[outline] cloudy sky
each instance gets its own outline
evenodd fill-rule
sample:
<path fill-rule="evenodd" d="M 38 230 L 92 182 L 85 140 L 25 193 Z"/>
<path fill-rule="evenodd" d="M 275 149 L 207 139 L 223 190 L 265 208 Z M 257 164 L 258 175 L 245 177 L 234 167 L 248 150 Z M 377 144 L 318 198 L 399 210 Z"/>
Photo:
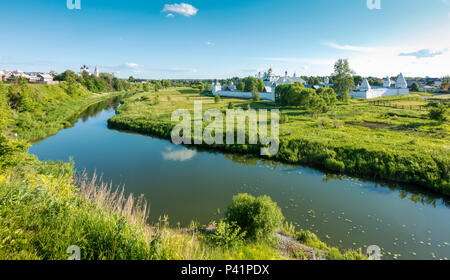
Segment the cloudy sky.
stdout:
<path fill-rule="evenodd" d="M 112 72 L 121 77 L 134 76 L 144 78 L 220 78 L 253 75 L 270 67 L 280 74 L 286 71 L 300 75 L 330 75 L 334 61 L 339 58 L 348 58 L 353 69 L 359 74 L 365 76 L 378 76 L 395 75 L 401 72 L 408 76 L 441 76 L 450 74 L 450 0 L 380 0 L 381 9 L 368 9 L 367 0 L 201 0 L 179 2 L 171 2 L 156 0 L 132 0 L 122 1 L 100 0 L 79 0 L 82 9 L 68 9 L 67 0 L 17 0 L 0 2 L 0 17 L 5 25 L 1 32 L 0 57 L 0 69 L 19 69 L 25 71 L 78 70 L 83 63 L 93 68 L 98 65 L 101 72 Z"/>

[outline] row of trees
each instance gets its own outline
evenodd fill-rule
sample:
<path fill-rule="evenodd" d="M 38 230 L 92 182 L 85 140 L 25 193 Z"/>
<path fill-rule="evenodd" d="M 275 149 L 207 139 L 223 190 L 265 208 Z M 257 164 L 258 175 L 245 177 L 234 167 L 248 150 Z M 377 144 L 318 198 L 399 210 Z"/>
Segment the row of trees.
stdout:
<path fill-rule="evenodd" d="M 72 88 L 76 82 L 77 82 L 83 86 L 90 91 L 95 93 L 99 93 L 113 91 L 120 91 L 127 90 L 131 88 L 131 84 L 126 80 L 122 80 L 109 73 L 102 73 L 97 77 L 86 72 L 82 73 L 82 75 L 78 75 L 74 72 L 70 70 L 66 70 L 66 71 L 56 76 L 55 76 L 54 80 L 67 82 Z"/>
<path fill-rule="evenodd" d="M 306 110 L 316 117 L 321 113 L 327 112 L 335 106 L 338 100 L 342 102 L 349 102 L 349 93 L 355 83 L 353 72 L 350 68 L 347 60 L 338 60 L 334 67 L 334 73 L 332 77 L 333 83 L 334 84 L 333 88 L 325 87 L 319 88 L 317 91 L 310 88 L 305 88 L 303 84 L 298 82 L 293 84 L 280 85 L 276 87 L 275 94 L 275 98 L 276 102 L 283 106 L 293 106 L 300 107 Z"/>

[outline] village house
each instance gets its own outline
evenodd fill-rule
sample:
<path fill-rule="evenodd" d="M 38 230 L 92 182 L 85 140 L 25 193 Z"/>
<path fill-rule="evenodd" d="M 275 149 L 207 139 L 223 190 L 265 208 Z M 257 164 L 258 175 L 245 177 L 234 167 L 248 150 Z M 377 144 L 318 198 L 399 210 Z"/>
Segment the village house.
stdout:
<path fill-rule="evenodd" d="M 7 71 L 3 70 L 1 71 L 0 72 L 0 80 L 3 81 L 12 82 L 17 78 L 25 78 L 29 83 L 50 84 L 55 84 L 59 82 L 53 80 L 53 76 L 49 74 L 44 73 L 28 72 L 26 73 L 20 70 L 11 71 Z"/>

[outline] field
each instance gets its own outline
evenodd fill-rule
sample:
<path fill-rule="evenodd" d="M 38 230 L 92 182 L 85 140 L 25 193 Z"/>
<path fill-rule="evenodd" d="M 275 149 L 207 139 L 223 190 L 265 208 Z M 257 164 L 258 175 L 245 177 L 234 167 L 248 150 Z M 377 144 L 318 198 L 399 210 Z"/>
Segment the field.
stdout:
<path fill-rule="evenodd" d="M 119 109 L 117 115 L 108 121 L 111 127 L 170 139 L 171 130 L 176 123 L 171 122 L 171 114 L 176 109 L 187 109 L 192 111 L 194 101 L 203 100 L 203 111 L 214 107 L 224 112 L 231 102 L 236 108 L 269 109 L 279 109 L 282 115 L 280 129 L 280 150 L 272 159 L 294 163 L 308 164 L 334 172 L 421 186 L 445 194 L 450 194 L 449 175 L 450 160 L 449 121 L 439 123 L 428 118 L 427 100 L 418 94 L 400 97 L 383 98 L 376 100 L 353 100 L 348 104 L 338 104 L 334 110 L 314 118 L 304 110 L 291 107 L 279 107 L 274 102 L 237 99 L 223 99 L 216 103 L 213 97 L 200 95 L 195 89 L 168 89 L 156 92 L 138 94 L 126 100 L 124 105 Z M 258 153 L 259 149 L 250 145 L 222 145 L 209 147 L 240 153 Z M 419 110 L 414 106 L 419 106 L 425 109 Z"/>

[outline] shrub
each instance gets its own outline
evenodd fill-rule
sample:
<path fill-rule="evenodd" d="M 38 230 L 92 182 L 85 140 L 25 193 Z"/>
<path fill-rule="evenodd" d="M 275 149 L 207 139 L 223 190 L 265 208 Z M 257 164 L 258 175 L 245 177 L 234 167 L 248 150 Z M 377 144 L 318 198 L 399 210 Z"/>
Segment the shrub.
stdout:
<path fill-rule="evenodd" d="M 235 222 L 229 223 L 221 219 L 217 225 L 216 229 L 213 234 L 208 235 L 209 241 L 215 245 L 226 248 L 233 248 L 237 247 L 242 244 L 246 233 L 245 232 L 241 232 L 241 228 Z"/>
<path fill-rule="evenodd" d="M 431 108 L 429 112 L 429 117 L 431 120 L 435 120 L 441 123 L 445 121 L 446 121 L 446 112 L 447 108 L 441 103 L 440 102 L 436 108 Z"/>
<path fill-rule="evenodd" d="M 216 104 L 220 102 L 221 100 L 220 96 L 219 95 L 215 95 L 214 97 L 214 101 Z"/>
<path fill-rule="evenodd" d="M 362 253 L 361 249 L 357 250 L 349 250 L 346 252 L 345 252 L 343 256 L 345 260 L 365 260 L 368 258 Z"/>
<path fill-rule="evenodd" d="M 297 231 L 295 238 L 297 241 L 301 242 L 306 245 L 317 249 L 327 249 L 327 245 L 324 242 L 320 241 L 318 237 L 313 233 L 309 231 L 303 230 L 298 232 Z"/>
<path fill-rule="evenodd" d="M 327 256 L 326 255 L 327 260 L 344 260 L 344 257 L 340 252 L 338 248 L 333 247 L 328 251 Z"/>
<path fill-rule="evenodd" d="M 333 124 L 335 128 L 339 128 L 342 127 L 342 122 L 338 120 L 334 120 L 333 123 Z"/>
<path fill-rule="evenodd" d="M 255 101 L 260 101 L 260 93 L 258 92 L 253 92 L 252 95 L 252 99 Z"/>
<path fill-rule="evenodd" d="M 345 165 L 344 163 L 333 158 L 328 158 L 327 160 L 326 158 L 325 164 L 326 168 L 331 169 L 329 170 L 337 171 L 341 172 L 345 170 Z"/>
<path fill-rule="evenodd" d="M 228 109 L 234 109 L 235 107 L 235 105 L 231 102 L 229 102 L 228 105 Z"/>
<path fill-rule="evenodd" d="M 234 195 L 232 203 L 228 208 L 226 214 L 226 218 L 229 223 L 235 222 L 242 230 L 246 232 L 246 238 L 253 240 L 261 240 L 265 239 L 268 240 L 272 238 L 275 231 L 282 226 L 284 218 L 280 208 L 273 202 L 269 196 L 263 196 L 257 197 L 247 194 L 239 194 L 235 196 Z"/>

